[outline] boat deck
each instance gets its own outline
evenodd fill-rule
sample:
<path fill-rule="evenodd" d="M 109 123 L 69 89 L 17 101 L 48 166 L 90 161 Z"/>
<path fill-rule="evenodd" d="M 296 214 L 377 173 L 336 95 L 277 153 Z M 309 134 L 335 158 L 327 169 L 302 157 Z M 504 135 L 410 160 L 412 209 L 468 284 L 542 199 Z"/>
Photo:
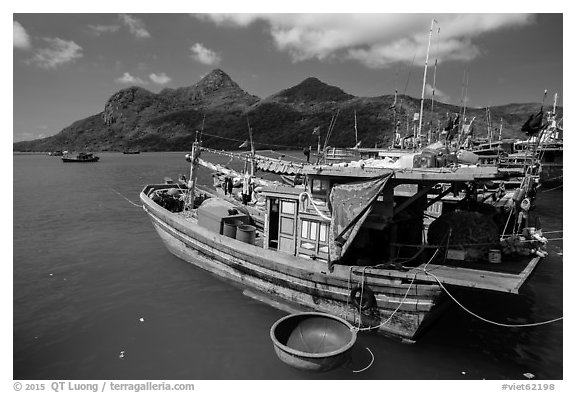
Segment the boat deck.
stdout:
<path fill-rule="evenodd" d="M 501 263 L 495 264 L 485 262 L 481 263 L 466 262 L 464 263 L 446 263 L 442 265 L 430 264 L 426 266 L 426 272 L 422 271 L 423 266 L 411 270 L 412 274 L 416 273 L 417 279 L 427 280 L 427 278 L 445 284 L 471 288 L 485 289 L 503 292 L 518 294 L 519 289 L 538 264 L 540 257 L 506 260 Z"/>

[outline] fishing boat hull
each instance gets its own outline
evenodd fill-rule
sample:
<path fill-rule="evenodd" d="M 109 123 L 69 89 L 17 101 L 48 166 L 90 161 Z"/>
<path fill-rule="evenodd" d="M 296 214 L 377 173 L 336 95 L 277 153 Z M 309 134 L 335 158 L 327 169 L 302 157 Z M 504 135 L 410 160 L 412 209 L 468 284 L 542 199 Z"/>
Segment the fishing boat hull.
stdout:
<path fill-rule="evenodd" d="M 325 262 L 303 259 L 287 254 L 258 247 L 258 241 L 253 245 L 219 234 L 199 225 L 197 220 L 176 213 L 172 213 L 153 202 L 148 196 L 152 186 L 147 186 L 140 195 L 143 205 L 166 248 L 175 256 L 250 291 L 257 294 L 253 297 L 285 311 L 318 311 L 338 316 L 361 328 L 372 330 L 403 340 L 413 341 L 441 310 L 444 298 L 440 286 L 433 282 L 416 279 L 405 272 L 398 271 L 336 265 L 330 273 Z M 352 291 L 361 292 L 367 298 L 372 295 L 375 306 L 361 312 L 354 305 L 351 295 Z"/>
<path fill-rule="evenodd" d="M 62 160 L 63 162 L 68 163 L 78 163 L 97 162 L 99 159 L 99 157 L 95 157 L 87 159 L 68 158 L 64 158 L 63 156 Z"/>

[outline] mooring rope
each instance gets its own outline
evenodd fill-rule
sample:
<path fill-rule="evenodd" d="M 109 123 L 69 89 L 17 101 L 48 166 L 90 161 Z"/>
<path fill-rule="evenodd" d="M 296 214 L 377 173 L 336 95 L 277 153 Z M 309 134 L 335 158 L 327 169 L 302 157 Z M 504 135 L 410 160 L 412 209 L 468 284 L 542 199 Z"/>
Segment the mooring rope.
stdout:
<path fill-rule="evenodd" d="M 362 328 L 359 326 L 353 328 L 357 331 L 365 331 L 377 329 L 383 326 L 388 323 L 404 303 L 405 302 L 415 280 L 417 275 L 415 274 L 411 281 L 409 286 L 400 303 L 392 313 L 385 321 L 378 325 L 374 326 L 370 326 L 366 328 Z M 440 249 L 439 246 L 435 251 L 431 258 L 427 261 L 424 267 L 426 267 L 433 261 Z M 364 283 L 364 277 L 365 271 L 368 266 L 364 266 L 362 273 L 362 289 L 361 294 L 360 305 L 362 300 L 362 294 Z M 360 307 L 359 324 L 361 323 L 361 307 Z M 349 273 L 351 274 L 353 266 L 351 267 Z"/>
<path fill-rule="evenodd" d="M 143 205 L 138 204 L 134 202 L 129 199 L 113 188 L 111 187 L 109 187 L 110 189 L 119 195 L 131 204 L 137 207 L 142 208 L 143 208 Z"/>
<path fill-rule="evenodd" d="M 416 268 L 416 269 L 424 271 L 425 274 L 429 275 L 435 279 L 439 285 L 453 301 L 465 311 L 477 318 L 485 322 L 493 324 L 498 326 L 505 327 L 515 328 L 524 327 L 531 327 L 543 325 L 563 320 L 563 317 L 561 317 L 545 321 L 525 324 L 506 324 L 489 320 L 473 312 L 468 309 L 463 305 L 446 289 L 437 276 L 436 276 L 425 269 L 420 268 Z"/>
<path fill-rule="evenodd" d="M 563 187 L 563 185 L 560 185 L 551 189 L 541 191 L 539 191 L 543 193 L 546 192 L 554 191 L 555 190 Z"/>
<path fill-rule="evenodd" d="M 359 370 L 353 370 L 354 373 L 357 373 L 362 372 L 370 368 L 374 361 L 374 356 L 371 350 L 367 347 L 364 348 L 369 352 L 371 356 L 371 360 L 369 364 L 365 367 Z"/>

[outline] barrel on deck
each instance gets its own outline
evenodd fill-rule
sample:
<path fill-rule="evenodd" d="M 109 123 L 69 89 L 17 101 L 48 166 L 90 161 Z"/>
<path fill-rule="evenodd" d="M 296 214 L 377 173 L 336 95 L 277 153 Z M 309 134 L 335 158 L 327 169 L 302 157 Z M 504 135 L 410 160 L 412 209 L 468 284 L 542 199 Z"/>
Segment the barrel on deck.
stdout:
<path fill-rule="evenodd" d="M 250 244 L 254 244 L 255 242 L 255 233 L 256 229 L 254 226 L 250 225 L 246 225 L 242 224 L 244 225 L 238 225 L 236 229 L 236 240 L 237 240 Z"/>
<path fill-rule="evenodd" d="M 223 235 L 228 236 L 226 237 L 236 238 L 237 232 L 237 226 L 242 225 L 242 221 L 238 221 L 234 220 L 234 221 L 227 222 L 225 221 L 223 225 Z"/>

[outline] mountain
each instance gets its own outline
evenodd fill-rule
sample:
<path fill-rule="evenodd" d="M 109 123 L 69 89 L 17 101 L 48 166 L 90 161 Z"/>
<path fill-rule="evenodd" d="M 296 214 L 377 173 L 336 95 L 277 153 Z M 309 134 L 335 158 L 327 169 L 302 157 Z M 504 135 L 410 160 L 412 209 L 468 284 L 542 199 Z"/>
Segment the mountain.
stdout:
<path fill-rule="evenodd" d="M 315 127 L 320 126 L 321 143 L 325 142 L 329 124 L 335 123 L 328 143 L 333 146 L 352 146 L 356 144 L 355 124 L 363 146 L 388 145 L 396 121 L 403 133 L 411 132 L 413 115 L 420 110 L 420 99 L 400 95 L 394 107 L 394 95 L 375 97 L 356 97 L 310 76 L 300 83 L 263 99 L 246 92 L 222 70 L 215 69 L 191 86 L 164 90 L 154 93 L 140 87 L 131 87 L 118 91 L 108 99 L 102 112 L 75 122 L 54 136 L 36 140 L 14 143 L 13 151 L 46 151 L 61 150 L 120 151 L 127 147 L 144 151 L 184 151 L 189 149 L 195 137 L 195 131 L 203 129 L 203 145 L 219 149 L 236 149 L 248 136 L 248 119 L 252 130 L 256 149 L 296 149 L 317 143 L 317 137 L 311 134 Z M 499 127 L 502 118 L 503 137 L 523 137 L 520 128 L 529 116 L 540 109 L 540 104 L 511 104 L 490 109 L 493 127 Z M 434 102 L 434 113 L 430 112 L 431 103 L 428 99 L 424 104 L 423 129 L 426 133 L 431 124 L 444 124 L 448 114 L 458 113 L 461 108 L 438 102 Z M 466 108 L 467 119 L 474 117 L 475 130 L 481 135 L 487 135 L 487 118 L 485 109 Z"/>

